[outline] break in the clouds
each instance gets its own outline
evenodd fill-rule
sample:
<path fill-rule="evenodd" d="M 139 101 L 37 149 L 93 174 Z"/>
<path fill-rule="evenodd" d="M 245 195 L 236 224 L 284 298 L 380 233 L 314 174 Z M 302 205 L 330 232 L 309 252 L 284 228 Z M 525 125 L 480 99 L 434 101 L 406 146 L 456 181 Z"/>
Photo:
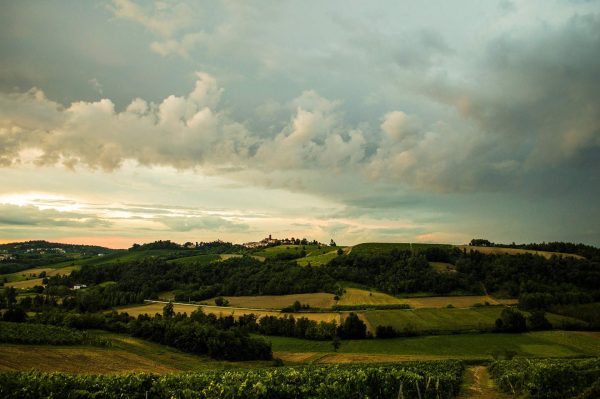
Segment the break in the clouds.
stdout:
<path fill-rule="evenodd" d="M 224 2 L 141 2 L 117 0 L 95 4 L 40 3 L 26 2 L 2 4 L 0 84 L 0 164 L 5 175 L 0 194 L 5 197 L 29 195 L 28 203 L 3 205 L 0 229 L 5 238 L 46 233 L 47 226 L 60 226 L 69 238 L 94 227 L 97 234 L 141 239 L 153 237 L 253 239 L 268 233 L 305 235 L 351 243 L 363 240 L 463 241 L 476 234 L 496 240 L 564 240 L 600 243 L 598 196 L 600 162 L 600 3 L 596 2 L 383 2 L 370 5 L 359 2 L 246 3 Z M 43 207 L 31 199 L 31 193 L 59 196 L 86 204 L 84 213 Z M 40 191 L 40 174 L 60 180 Z M 170 193 L 157 209 L 155 194 L 162 189 Z M 110 212 L 115 202 L 130 209 Z M 134 203 L 147 213 L 134 212 Z M 90 179 L 100 184 L 88 188 Z"/>

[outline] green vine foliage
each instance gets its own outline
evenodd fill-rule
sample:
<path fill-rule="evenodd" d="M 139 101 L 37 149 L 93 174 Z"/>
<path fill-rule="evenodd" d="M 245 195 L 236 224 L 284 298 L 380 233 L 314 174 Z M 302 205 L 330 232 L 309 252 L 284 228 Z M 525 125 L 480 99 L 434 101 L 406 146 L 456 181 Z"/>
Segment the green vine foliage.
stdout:
<path fill-rule="evenodd" d="M 108 376 L 78 375 L 55 373 L 24 372 L 0 373 L 0 397 L 7 398 L 141 398 L 166 398 L 281 399 L 354 399 L 419 398 L 423 399 L 452 398 L 457 395 L 462 378 L 463 366 L 458 360 L 437 362 L 419 362 L 381 366 L 314 366 L 270 368 L 253 370 L 240 370 L 174 374 L 160 376 L 149 374 L 132 374 Z"/>

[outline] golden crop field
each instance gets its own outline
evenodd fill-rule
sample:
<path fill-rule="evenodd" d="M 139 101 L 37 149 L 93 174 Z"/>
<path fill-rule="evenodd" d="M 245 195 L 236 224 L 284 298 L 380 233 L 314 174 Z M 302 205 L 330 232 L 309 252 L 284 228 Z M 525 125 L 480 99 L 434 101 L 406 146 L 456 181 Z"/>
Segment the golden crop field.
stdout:
<path fill-rule="evenodd" d="M 405 299 L 400 299 L 384 293 L 353 288 L 346 288 L 344 293 L 338 302 L 338 305 L 361 305 L 365 304 L 370 305 L 397 304 L 406 303 Z"/>
<path fill-rule="evenodd" d="M 283 313 L 275 310 L 269 311 L 259 310 L 243 309 L 231 307 L 218 307 L 195 305 L 174 304 L 174 311 L 177 313 L 185 313 L 190 314 L 198 308 L 202 308 L 203 312 L 209 314 L 214 314 L 217 316 L 232 316 L 237 317 L 249 314 L 253 314 L 259 317 L 270 316 L 283 317 L 288 313 Z M 339 324 L 344 318 L 346 314 L 342 313 L 328 312 L 303 312 L 290 314 L 296 318 L 303 317 L 319 322 L 322 321 L 328 322 L 335 321 Z M 145 314 L 153 315 L 157 313 L 162 313 L 165 304 L 161 303 L 151 303 L 146 305 L 117 308 L 118 312 L 126 312 L 131 316 L 137 317 L 138 315 Z"/>
<path fill-rule="evenodd" d="M 36 278 L 34 279 L 25 280 L 10 282 L 5 284 L 5 286 L 9 287 L 25 289 L 23 288 L 31 288 L 37 285 L 41 286 L 42 284 L 43 286 L 42 278 Z"/>
<path fill-rule="evenodd" d="M 229 296 L 224 298 L 228 300 L 230 306 L 237 307 L 241 307 L 267 309 L 281 309 L 290 306 L 297 300 L 302 304 L 307 304 L 311 307 L 316 308 L 329 308 L 335 304 L 334 294 L 326 293 L 310 293 L 308 294 L 274 295 L 268 296 Z M 214 306 L 214 298 L 206 302 Z"/>
<path fill-rule="evenodd" d="M 462 250 L 464 249 L 468 250 L 478 251 L 484 254 L 507 254 L 511 255 L 524 254 L 528 254 L 539 255 L 549 259 L 553 256 L 558 256 L 571 257 L 581 259 L 585 259 L 582 256 L 573 254 L 554 252 L 531 250 L 522 249 L 514 248 L 492 247 L 473 246 L 465 245 L 459 245 L 458 248 Z"/>

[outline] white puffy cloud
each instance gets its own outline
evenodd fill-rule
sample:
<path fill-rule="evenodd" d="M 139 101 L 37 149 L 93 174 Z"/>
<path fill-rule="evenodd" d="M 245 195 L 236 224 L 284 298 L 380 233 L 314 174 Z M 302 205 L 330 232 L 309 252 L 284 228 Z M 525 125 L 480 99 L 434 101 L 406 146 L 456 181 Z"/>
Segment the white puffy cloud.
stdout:
<path fill-rule="evenodd" d="M 53 164 L 59 162 L 71 167 L 81 164 L 106 170 L 118 168 L 125 159 L 132 159 L 144 165 L 167 165 L 179 168 L 190 168 L 212 161 L 221 165 L 236 164 L 237 160 L 246 156 L 249 147 L 254 143 L 242 125 L 230 120 L 216 109 L 222 92 L 213 77 L 199 72 L 194 89 L 186 96 L 169 96 L 159 103 L 151 103 L 136 98 L 121 112 L 117 111 L 113 102 L 107 99 L 91 102 L 79 101 L 64 107 L 47 99 L 40 90 L 34 89 L 26 93 L 0 94 L 0 104 L 4 105 L 0 111 L 0 140 L 3 144 L 1 156 L 4 165 L 19 159 L 21 150 L 33 148 L 41 152 L 36 162 L 40 164 Z"/>
<path fill-rule="evenodd" d="M 366 141 L 362 132 L 344 125 L 343 118 L 338 109 L 338 103 L 327 100 L 314 91 L 307 91 L 291 102 L 296 108 L 294 116 L 279 134 L 271 140 L 264 141 L 259 148 L 256 155 L 256 161 L 267 168 L 286 169 L 314 169 L 325 168 L 331 170 L 338 171 L 344 168 L 354 169 L 364 156 L 364 146 Z"/>

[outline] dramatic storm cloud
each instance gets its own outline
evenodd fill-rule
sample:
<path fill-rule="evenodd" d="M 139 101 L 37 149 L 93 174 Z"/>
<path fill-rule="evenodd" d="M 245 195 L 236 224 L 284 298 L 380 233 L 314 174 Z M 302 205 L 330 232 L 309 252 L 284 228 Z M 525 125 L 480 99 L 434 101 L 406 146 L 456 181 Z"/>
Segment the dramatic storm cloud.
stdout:
<path fill-rule="evenodd" d="M 594 1 L 462 2 L 315 2 L 185 2 L 117 0 L 98 4 L 26 1 L 1 5 L 0 118 L 0 239 L 84 237 L 120 246 L 151 239 L 197 240 L 219 238 L 245 242 L 268 234 L 301 236 L 350 244 L 366 240 L 463 242 L 477 235 L 500 241 L 564 240 L 600 244 L 600 208 L 595 204 L 600 190 L 600 3 Z"/>

